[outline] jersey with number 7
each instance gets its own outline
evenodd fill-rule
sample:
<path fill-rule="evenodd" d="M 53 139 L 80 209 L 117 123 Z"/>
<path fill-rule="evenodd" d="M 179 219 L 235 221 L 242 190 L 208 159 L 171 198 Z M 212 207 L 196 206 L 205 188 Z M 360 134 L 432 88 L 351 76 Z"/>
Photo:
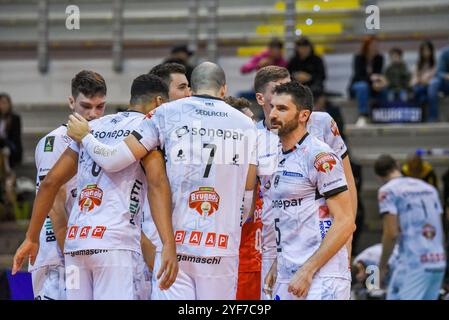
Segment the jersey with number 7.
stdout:
<path fill-rule="evenodd" d="M 241 207 L 249 165 L 256 164 L 256 128 L 250 119 L 220 99 L 208 96 L 194 96 L 164 104 L 145 120 L 133 134 L 147 150 L 160 146 L 165 152 L 167 163 L 167 173 L 172 191 L 173 213 L 173 224 L 178 253 L 183 253 L 204 256 L 238 256 L 242 219 Z"/>

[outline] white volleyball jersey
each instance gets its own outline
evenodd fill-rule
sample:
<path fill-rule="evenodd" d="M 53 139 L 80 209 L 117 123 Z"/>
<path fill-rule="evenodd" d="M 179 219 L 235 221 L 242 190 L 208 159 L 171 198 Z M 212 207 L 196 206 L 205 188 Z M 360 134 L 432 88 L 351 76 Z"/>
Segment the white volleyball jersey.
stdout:
<path fill-rule="evenodd" d="M 140 253 L 141 221 L 142 208 L 147 190 L 146 177 L 141 163 L 138 161 L 118 172 L 107 173 L 94 162 L 87 152 L 74 141 L 69 147 L 79 153 L 77 178 L 78 192 L 78 203 L 73 206 L 68 225 L 68 230 L 65 245 L 65 252 L 89 249 L 113 249 L 132 250 Z M 91 121 L 89 125 L 95 138 L 108 145 L 115 145 L 128 136 L 133 130 L 139 126 L 145 116 L 141 113 L 130 111 L 105 116 L 99 119 Z"/>
<path fill-rule="evenodd" d="M 427 268 L 444 268 L 446 264 L 446 257 L 443 242 L 444 236 L 441 215 L 443 211 L 437 190 L 431 185 L 421 180 L 409 177 L 399 177 L 391 180 L 381 187 L 378 192 L 379 210 L 381 214 L 389 213 L 398 216 L 400 235 L 398 239 L 399 249 L 399 260 L 401 265 L 415 269 L 420 267 Z"/>
<path fill-rule="evenodd" d="M 276 247 L 273 211 L 271 205 L 269 190 L 271 186 L 271 179 L 277 165 L 278 159 L 278 155 L 280 148 L 280 144 L 278 136 L 267 129 L 263 119 L 257 123 L 259 135 L 258 146 L 258 166 L 264 169 L 258 169 L 258 176 L 261 182 L 261 191 L 263 199 L 262 220 L 263 224 L 262 239 L 262 249 L 264 257 L 276 257 Z M 341 136 L 335 121 L 328 113 L 313 111 L 307 123 L 307 129 L 310 134 L 330 146 L 333 151 L 343 159 L 347 154 L 347 148 Z M 325 206 L 325 199 L 318 199 L 320 205 Z"/>
<path fill-rule="evenodd" d="M 307 133 L 291 150 L 281 153 L 279 163 L 273 179 L 270 191 L 272 200 L 271 204 L 275 214 L 275 227 L 278 257 L 278 281 L 289 281 L 295 272 L 317 251 L 332 223 L 333 219 L 326 207 L 320 206 L 317 197 L 323 195 L 326 199 L 348 189 L 340 157 L 333 152 L 330 147 L 316 138 Z M 317 272 L 317 276 L 339 277 L 350 279 L 350 273 L 348 267 L 348 257 L 346 247 L 344 246 Z"/>
<path fill-rule="evenodd" d="M 306 127 L 308 132 L 313 136 L 317 138 L 325 143 L 343 160 L 347 154 L 347 148 L 345 143 L 340 134 L 338 127 L 336 123 L 330 115 L 326 112 L 313 111 L 311 114 Z"/>
<path fill-rule="evenodd" d="M 36 193 L 39 189 L 40 184 L 48 173 L 71 142 L 71 138 L 67 136 L 67 130 L 66 125 L 62 125 L 52 131 L 42 138 L 38 143 L 35 150 L 35 160 L 37 172 L 36 183 Z M 44 266 L 53 265 L 63 265 L 64 260 L 57 243 L 50 217 L 48 215 L 40 232 L 40 245 L 38 254 L 34 265 L 29 267 L 30 272 Z M 74 177 L 65 185 L 66 191 L 66 201 L 65 205 L 66 213 L 69 214 L 76 199 L 76 177 Z"/>
<path fill-rule="evenodd" d="M 156 109 L 153 114 L 146 119 L 134 134 L 148 151 L 158 146 L 165 150 L 167 170 L 172 192 L 173 210 L 173 223 L 178 252 L 202 256 L 238 256 L 242 221 L 242 202 L 249 164 L 256 164 L 256 144 L 257 134 L 255 126 L 249 118 L 220 99 L 208 96 L 192 96 L 165 104 Z"/>

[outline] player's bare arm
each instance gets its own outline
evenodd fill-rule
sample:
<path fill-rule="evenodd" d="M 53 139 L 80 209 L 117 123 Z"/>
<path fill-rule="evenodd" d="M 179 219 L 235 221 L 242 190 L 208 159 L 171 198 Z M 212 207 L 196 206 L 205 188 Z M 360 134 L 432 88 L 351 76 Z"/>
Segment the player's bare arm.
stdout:
<path fill-rule="evenodd" d="M 148 188 L 148 196 L 152 217 L 157 229 L 163 245 L 161 259 L 161 267 L 156 276 L 160 280 L 159 285 L 161 289 L 168 289 L 176 279 L 178 268 L 178 263 L 176 253 L 176 245 L 174 239 L 174 235 L 172 223 L 172 214 L 171 191 L 166 171 L 164 157 L 160 151 L 151 151 L 142 161 L 146 173 Z"/>
<path fill-rule="evenodd" d="M 17 250 L 13 262 L 12 275 L 21 269 L 25 258 L 29 258 L 32 265 L 34 264 L 39 248 L 39 234 L 46 217 L 52 208 L 56 196 L 60 188 L 72 178 L 77 173 L 78 155 L 79 154 L 69 148 L 68 147 L 53 167 L 49 172 L 41 184 L 34 203 L 30 223 L 27 231 L 25 240 Z"/>
<path fill-rule="evenodd" d="M 59 190 L 54 201 L 53 206 L 49 214 L 57 242 L 62 252 L 63 252 L 64 248 L 64 243 L 67 229 L 67 225 L 68 221 L 65 207 L 66 197 L 66 187 L 62 186 Z"/>
<path fill-rule="evenodd" d="M 342 163 L 344 171 L 350 197 L 351 201 L 352 211 L 354 219 L 355 222 L 355 217 L 356 217 L 358 202 L 357 195 L 357 191 L 350 161 L 349 155 L 342 160 Z"/>
<path fill-rule="evenodd" d="M 348 189 L 350 195 L 352 208 L 353 218 L 354 224 L 356 219 L 357 209 L 358 204 L 357 201 L 358 201 L 357 196 L 357 191 L 353 174 L 350 162 L 349 155 L 342 160 L 342 163 L 347 183 Z M 346 245 L 347 250 L 349 259 L 351 258 L 352 254 L 352 238 L 353 240 L 352 233 Z"/>
<path fill-rule="evenodd" d="M 325 264 L 345 245 L 352 234 L 355 228 L 351 212 L 350 195 L 348 191 L 344 191 L 327 199 L 326 203 L 334 216 L 334 220 L 329 230 L 319 248 L 304 264 L 294 275 L 290 282 L 288 291 L 293 294 L 299 297 L 306 297 L 311 285 L 314 274 Z"/>
<path fill-rule="evenodd" d="M 156 247 L 147 236 L 146 236 L 144 232 L 141 232 L 141 247 L 143 258 L 145 262 L 148 267 L 150 272 L 154 271 L 153 270 L 156 252 Z"/>
<path fill-rule="evenodd" d="M 264 280 L 264 286 L 263 290 L 265 294 L 270 296 L 271 299 L 272 297 L 273 288 L 276 282 L 277 276 L 277 258 L 274 260 L 272 265 Z"/>
<path fill-rule="evenodd" d="M 396 240 L 399 234 L 398 220 L 397 215 L 387 213 L 383 215 L 383 224 L 382 247 L 382 253 L 379 265 L 380 271 L 380 285 L 384 287 L 384 282 L 385 276 L 388 271 L 388 262 L 396 244 Z"/>
<path fill-rule="evenodd" d="M 148 152 L 143 145 L 139 142 L 135 136 L 130 135 L 121 142 L 115 145 L 111 146 L 102 143 L 96 139 L 93 135 L 89 133 L 89 129 L 88 122 L 81 116 L 75 113 L 75 114 L 69 116 L 67 134 L 73 139 L 82 143 L 89 155 L 101 168 L 107 172 L 116 172 L 120 171 L 136 161 L 143 158 Z"/>

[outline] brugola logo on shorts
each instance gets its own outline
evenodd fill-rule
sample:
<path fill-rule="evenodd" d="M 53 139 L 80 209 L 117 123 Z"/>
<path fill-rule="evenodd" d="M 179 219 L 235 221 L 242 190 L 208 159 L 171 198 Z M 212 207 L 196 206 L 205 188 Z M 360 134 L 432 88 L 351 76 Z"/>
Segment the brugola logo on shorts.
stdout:
<path fill-rule="evenodd" d="M 298 198 L 300 199 L 282 200 L 273 200 L 272 203 L 272 208 L 283 208 L 284 210 L 289 207 L 293 207 L 300 206 L 302 201 L 302 198 Z"/>
<path fill-rule="evenodd" d="M 198 246 L 202 245 L 206 247 L 217 247 L 223 249 L 227 249 L 229 236 L 225 234 L 219 234 L 211 232 L 208 233 L 199 231 L 195 231 L 177 230 L 175 233 L 175 240 L 176 244 L 181 245 L 189 245 Z"/>
<path fill-rule="evenodd" d="M 100 188 L 98 188 L 96 184 L 91 184 L 93 185 L 88 185 L 83 189 L 82 190 L 80 194 L 78 203 L 79 205 L 80 211 L 87 213 L 94 209 L 95 206 L 100 206 L 102 202 L 103 192 Z"/>
<path fill-rule="evenodd" d="M 78 239 L 85 239 L 89 237 L 92 238 L 102 239 L 107 228 L 108 227 L 102 226 L 97 226 L 93 228 L 92 226 L 85 226 L 80 229 L 79 230 L 79 226 L 74 225 L 69 228 L 67 234 L 67 239 L 69 240 L 73 240 L 77 238 L 78 236 Z M 78 231 L 80 231 L 79 233 L 78 235 Z"/>

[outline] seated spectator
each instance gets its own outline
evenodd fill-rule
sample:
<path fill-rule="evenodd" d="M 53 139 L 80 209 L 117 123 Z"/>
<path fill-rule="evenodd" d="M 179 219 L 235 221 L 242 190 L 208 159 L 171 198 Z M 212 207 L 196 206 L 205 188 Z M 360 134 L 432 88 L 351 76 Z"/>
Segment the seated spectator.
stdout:
<path fill-rule="evenodd" d="M 12 104 L 11 99 L 9 95 L 5 93 L 0 93 L 0 147 L 8 156 L 9 165 L 13 168 L 20 164 L 22 160 L 22 153 L 21 130 L 21 120 L 19 116 L 12 111 Z"/>
<path fill-rule="evenodd" d="M 429 109 L 427 121 L 434 122 L 438 120 L 438 97 L 440 92 L 444 93 L 445 95 L 449 95 L 449 45 L 448 47 L 443 48 L 437 65 L 437 69 L 435 77 L 431 81 L 428 88 L 429 104 Z"/>
<path fill-rule="evenodd" d="M 399 48 L 393 48 L 389 51 L 390 61 L 391 61 L 385 72 L 385 76 L 387 84 L 388 96 L 389 101 L 400 100 L 404 102 L 408 101 L 408 92 L 410 80 L 411 76 L 406 64 L 403 59 L 403 51 Z"/>
<path fill-rule="evenodd" d="M 420 179 L 432 185 L 438 189 L 438 184 L 437 177 L 433 169 L 432 165 L 428 162 L 423 160 L 420 154 L 416 153 L 409 156 L 406 162 L 402 167 L 401 172 L 404 176 L 412 177 L 415 178 Z"/>
<path fill-rule="evenodd" d="M 313 91 L 324 91 L 324 82 L 326 78 L 325 67 L 322 59 L 315 54 L 312 42 L 307 37 L 301 37 L 296 41 L 295 54 L 288 63 L 287 68 L 293 78 L 300 82 L 300 83 L 309 87 Z"/>
<path fill-rule="evenodd" d="M 425 41 L 421 43 L 419 50 L 419 57 L 412 76 L 411 85 L 413 87 L 414 97 L 415 100 L 418 105 L 422 106 L 428 102 L 428 89 L 430 82 L 436 73 L 436 68 L 434 47 L 431 41 Z"/>
<path fill-rule="evenodd" d="M 361 126 L 365 125 L 368 120 L 370 112 L 369 105 L 369 100 L 370 96 L 376 96 L 382 87 L 380 75 L 382 74 L 383 64 L 383 57 L 379 52 L 376 38 L 372 36 L 363 41 L 360 52 L 354 56 L 353 67 L 353 75 L 350 84 L 350 89 L 349 91 L 351 98 L 356 98 L 359 112 L 359 116 L 356 125 Z"/>
<path fill-rule="evenodd" d="M 286 67 L 287 63 L 283 56 L 283 42 L 280 40 L 275 38 L 270 41 L 267 48 L 258 54 L 251 58 L 251 60 L 246 63 L 242 66 L 240 70 L 243 74 L 258 70 L 266 66 L 273 65 L 282 67 Z"/>
<path fill-rule="evenodd" d="M 187 48 L 189 47 L 188 46 L 184 44 L 185 45 L 178 45 L 173 47 L 171 51 L 171 55 L 166 59 L 165 58 L 164 63 L 177 63 L 182 65 L 185 67 L 186 71 L 185 73 L 188 81 L 190 82 L 191 74 L 194 68 L 189 62 L 190 57 L 195 53 Z"/>

